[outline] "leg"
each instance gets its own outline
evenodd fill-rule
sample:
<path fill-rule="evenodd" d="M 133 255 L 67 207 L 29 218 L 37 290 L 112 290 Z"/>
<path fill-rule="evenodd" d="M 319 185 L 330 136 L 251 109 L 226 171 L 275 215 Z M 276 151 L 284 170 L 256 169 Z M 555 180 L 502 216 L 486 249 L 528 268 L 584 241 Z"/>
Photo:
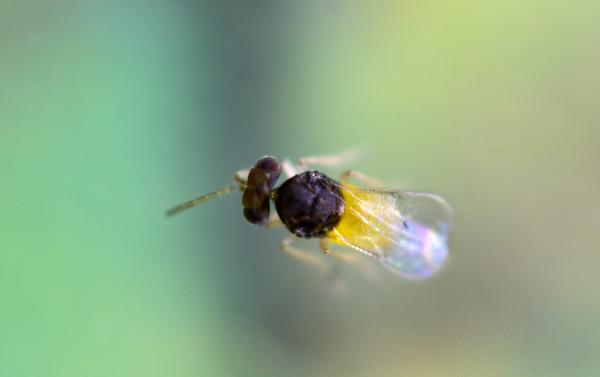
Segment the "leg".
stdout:
<path fill-rule="evenodd" d="M 276 213 L 271 213 L 265 225 L 268 229 L 275 228 L 282 226 L 283 226 L 283 224 Z"/>
<path fill-rule="evenodd" d="M 329 272 L 330 268 L 324 260 L 316 255 L 309 253 L 305 251 L 292 246 L 293 241 L 295 240 L 295 236 L 291 235 L 284 239 L 281 245 L 282 248 L 285 253 L 294 258 L 315 267 L 324 273 Z"/>
<path fill-rule="evenodd" d="M 340 182 L 343 184 L 348 184 L 351 177 L 352 177 L 368 186 L 375 188 L 381 188 L 385 186 L 382 182 L 376 179 L 367 176 L 361 173 L 352 170 L 348 170 L 343 172 L 340 178 Z"/>
<path fill-rule="evenodd" d="M 291 246 L 296 236 L 291 235 L 282 242 L 282 249 L 289 255 L 320 270 L 324 277 L 327 288 L 337 294 L 342 294 L 346 292 L 346 287 L 344 283 L 340 278 L 338 268 L 332 268 L 323 258 L 319 258 L 317 255 L 311 254 L 305 251 Z"/>
<path fill-rule="evenodd" d="M 300 172 L 298 168 L 292 163 L 287 159 L 283 161 L 282 165 L 282 169 L 285 174 L 286 174 L 287 178 L 290 178 L 294 176 Z"/>
<path fill-rule="evenodd" d="M 354 148 L 337 155 L 321 156 L 315 156 L 300 158 L 297 162 L 298 167 L 303 170 L 307 170 L 309 165 L 313 165 L 329 167 L 337 167 L 352 161 L 356 160 L 363 152 L 362 148 Z"/>
<path fill-rule="evenodd" d="M 324 254 L 332 256 L 341 261 L 352 264 L 358 264 L 360 261 L 360 256 L 356 254 L 345 253 L 329 249 L 328 245 L 329 241 L 326 239 L 321 239 L 319 243 L 320 249 Z"/>
<path fill-rule="evenodd" d="M 352 265 L 356 267 L 371 280 L 375 280 L 377 276 L 374 264 L 372 263 L 368 263 L 364 257 L 356 253 L 347 253 L 329 249 L 328 244 L 330 242 L 325 239 L 321 239 L 319 245 L 322 252 L 333 257 L 342 262 Z M 335 269 L 331 273 L 327 275 L 329 285 L 337 290 L 339 287 L 344 288 L 345 287 L 339 276 L 339 270 Z"/>
<path fill-rule="evenodd" d="M 326 239 L 322 239 L 319 241 L 319 245 L 320 249 L 323 253 L 323 254 L 328 255 L 331 251 L 328 247 L 328 242 Z"/>

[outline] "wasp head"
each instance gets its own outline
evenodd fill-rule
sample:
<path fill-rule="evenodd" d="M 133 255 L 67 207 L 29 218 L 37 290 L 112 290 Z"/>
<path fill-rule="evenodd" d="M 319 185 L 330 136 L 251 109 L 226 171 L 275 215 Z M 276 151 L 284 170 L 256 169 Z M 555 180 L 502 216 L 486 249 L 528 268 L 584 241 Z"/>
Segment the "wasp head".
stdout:
<path fill-rule="evenodd" d="M 270 201 L 271 193 L 277 180 L 281 173 L 282 168 L 280 163 L 274 158 L 270 156 L 265 156 L 258 160 L 255 165 L 250 171 L 248 175 L 246 187 L 243 194 L 242 203 L 244 217 L 251 223 L 261 225 L 266 223 L 269 217 L 270 209 Z"/>

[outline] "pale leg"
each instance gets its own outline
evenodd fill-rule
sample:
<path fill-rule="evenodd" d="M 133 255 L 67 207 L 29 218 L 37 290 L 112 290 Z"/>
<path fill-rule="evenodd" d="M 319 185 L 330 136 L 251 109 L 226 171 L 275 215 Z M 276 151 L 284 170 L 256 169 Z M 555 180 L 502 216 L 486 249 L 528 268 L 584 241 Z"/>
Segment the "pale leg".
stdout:
<path fill-rule="evenodd" d="M 293 243 L 296 237 L 292 235 L 290 235 L 282 241 L 281 247 L 286 254 L 298 260 L 317 268 L 324 273 L 329 272 L 330 268 L 328 264 L 321 258 L 304 250 L 302 250 L 292 246 Z"/>
<path fill-rule="evenodd" d="M 354 178 L 370 187 L 375 188 L 381 188 L 385 186 L 380 180 L 373 178 L 367 176 L 361 173 L 352 170 L 348 170 L 343 172 L 340 178 L 340 182 L 343 184 L 349 183 L 350 178 Z"/>
<path fill-rule="evenodd" d="M 308 170 L 309 165 L 314 165 L 328 167 L 338 167 L 348 163 L 355 160 L 359 158 L 363 151 L 361 148 L 357 148 L 346 151 L 340 154 L 334 155 L 312 156 L 300 158 L 297 162 L 298 167 L 303 171 Z"/>
<path fill-rule="evenodd" d="M 287 178 L 290 178 L 300 173 L 300 169 L 287 159 L 282 162 L 282 169 L 285 174 L 286 174 Z"/>
<path fill-rule="evenodd" d="M 349 264 L 357 268 L 371 280 L 376 280 L 376 270 L 374 264 L 367 260 L 364 256 L 353 253 L 353 254 L 330 249 L 328 245 L 330 242 L 323 238 L 319 243 L 320 248 L 323 253 L 347 264 Z M 328 274 L 328 281 L 331 287 L 336 288 L 345 288 L 345 287 L 339 276 L 339 271 L 335 270 Z"/>
<path fill-rule="evenodd" d="M 352 264 L 359 264 L 360 260 L 360 255 L 354 254 L 350 254 L 333 250 L 329 248 L 329 241 L 326 239 L 321 239 L 319 243 L 320 250 L 325 254 L 333 257 L 341 261 Z"/>
<path fill-rule="evenodd" d="M 342 294 L 346 292 L 346 286 L 339 276 L 339 272 L 337 268 L 333 268 L 322 258 L 308 252 L 291 246 L 296 237 L 291 235 L 282 242 L 282 249 L 290 256 L 305 263 L 317 268 L 323 274 L 327 288 L 335 294 Z"/>
<path fill-rule="evenodd" d="M 284 225 L 276 213 L 271 213 L 265 225 L 268 229 L 280 227 Z"/>

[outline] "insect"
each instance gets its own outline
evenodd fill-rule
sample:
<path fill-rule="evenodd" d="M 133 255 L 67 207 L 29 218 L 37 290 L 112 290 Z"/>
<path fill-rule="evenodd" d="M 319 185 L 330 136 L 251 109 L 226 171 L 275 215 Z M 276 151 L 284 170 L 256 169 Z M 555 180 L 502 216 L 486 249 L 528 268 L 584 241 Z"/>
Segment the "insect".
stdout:
<path fill-rule="evenodd" d="M 337 181 L 316 170 L 309 169 L 309 165 L 336 166 L 347 160 L 349 156 L 327 156 L 303 158 L 294 164 L 288 160 L 281 162 L 270 155 L 259 159 L 251 169 L 237 172 L 234 176 L 234 182 L 216 191 L 183 203 L 167 211 L 167 215 L 171 216 L 212 199 L 234 192 L 242 191 L 242 212 L 248 222 L 268 227 L 283 225 L 292 233 L 282 243 L 282 249 L 287 253 L 303 261 L 319 266 L 318 256 L 292 246 L 296 238 L 317 238 L 322 253 L 338 256 L 341 260 L 351 261 L 342 253 L 337 251 L 333 254 L 331 246 L 335 245 L 364 254 L 375 259 L 394 272 L 407 279 L 416 280 L 427 278 L 440 269 L 448 256 L 447 238 L 453 210 L 442 197 L 434 194 L 414 191 L 384 190 L 378 182 L 355 171 L 345 171 Z M 276 183 L 283 171 L 288 178 L 276 188 Z M 368 187 L 360 187 L 349 182 L 351 177 L 363 183 Z M 271 201 L 275 208 L 275 214 L 271 210 Z"/>

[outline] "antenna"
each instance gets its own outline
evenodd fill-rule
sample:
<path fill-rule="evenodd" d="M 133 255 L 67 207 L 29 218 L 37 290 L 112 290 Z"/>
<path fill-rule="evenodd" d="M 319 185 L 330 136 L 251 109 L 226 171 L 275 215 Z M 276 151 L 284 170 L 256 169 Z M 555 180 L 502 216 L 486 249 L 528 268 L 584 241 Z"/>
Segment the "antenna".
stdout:
<path fill-rule="evenodd" d="M 228 194 L 239 190 L 240 186 L 236 183 L 232 183 L 218 190 L 198 197 L 183 203 L 166 211 L 166 216 L 171 217 L 183 211 L 196 206 L 205 202 Z"/>

